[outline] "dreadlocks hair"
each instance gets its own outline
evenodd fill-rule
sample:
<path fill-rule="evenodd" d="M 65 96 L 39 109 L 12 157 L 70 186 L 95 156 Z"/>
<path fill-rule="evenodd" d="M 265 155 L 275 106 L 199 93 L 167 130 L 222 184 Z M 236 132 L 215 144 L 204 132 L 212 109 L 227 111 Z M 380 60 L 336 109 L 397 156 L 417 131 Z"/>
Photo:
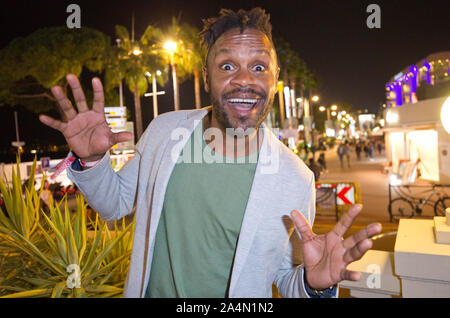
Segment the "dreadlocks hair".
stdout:
<path fill-rule="evenodd" d="M 218 17 L 214 17 L 206 19 L 202 19 L 204 26 L 203 30 L 199 33 L 202 45 L 206 47 L 207 52 L 208 52 L 217 39 L 228 30 L 239 27 L 241 34 L 243 33 L 245 28 L 254 28 L 264 33 L 273 44 L 272 37 L 272 26 L 270 22 L 270 14 L 266 14 L 265 10 L 259 7 L 256 7 L 248 11 L 243 9 L 236 12 L 230 9 L 221 9 Z"/>

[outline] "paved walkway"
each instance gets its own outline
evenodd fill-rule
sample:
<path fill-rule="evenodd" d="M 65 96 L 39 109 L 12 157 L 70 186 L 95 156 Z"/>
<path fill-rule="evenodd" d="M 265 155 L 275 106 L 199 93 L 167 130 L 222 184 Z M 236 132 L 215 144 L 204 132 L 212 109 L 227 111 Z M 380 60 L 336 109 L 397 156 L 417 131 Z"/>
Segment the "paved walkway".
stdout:
<path fill-rule="evenodd" d="M 388 192 L 389 179 L 388 175 L 382 173 L 383 166 L 386 162 L 384 155 L 375 154 L 373 160 L 364 157 L 364 154 L 361 155 L 361 160 L 357 162 L 355 153 L 352 153 L 350 167 L 349 169 L 345 161 L 345 167 L 342 169 L 337 155 L 336 148 L 325 152 L 327 164 L 328 172 L 321 175 L 319 181 L 347 181 L 358 182 L 360 186 L 362 196 L 363 210 L 354 223 L 348 234 L 353 233 L 362 228 L 366 225 L 373 222 L 380 222 L 383 226 L 383 233 L 397 230 L 397 224 L 389 222 L 388 203 L 389 205 Z M 330 230 L 336 222 L 334 214 L 330 213 L 317 214 L 314 227 L 315 233 L 322 233 Z M 315 157 L 318 158 L 318 152 Z"/>

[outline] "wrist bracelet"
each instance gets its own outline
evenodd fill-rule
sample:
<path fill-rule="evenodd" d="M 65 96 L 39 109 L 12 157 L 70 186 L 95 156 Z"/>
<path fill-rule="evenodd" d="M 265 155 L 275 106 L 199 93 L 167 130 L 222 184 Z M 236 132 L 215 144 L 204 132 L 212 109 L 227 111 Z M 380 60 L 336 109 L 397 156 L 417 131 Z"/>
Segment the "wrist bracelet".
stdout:
<path fill-rule="evenodd" d="M 308 283 L 306 279 L 306 269 L 304 269 L 303 276 L 304 287 L 306 292 L 312 297 L 315 298 L 330 298 L 336 296 L 337 284 L 334 285 L 322 290 L 318 290 L 311 287 Z"/>
<path fill-rule="evenodd" d="M 310 296 L 321 298 L 326 298 L 331 297 L 335 295 L 336 285 L 334 285 L 325 289 L 321 290 L 314 289 L 308 285 L 308 284 L 305 280 L 305 289 Z"/>

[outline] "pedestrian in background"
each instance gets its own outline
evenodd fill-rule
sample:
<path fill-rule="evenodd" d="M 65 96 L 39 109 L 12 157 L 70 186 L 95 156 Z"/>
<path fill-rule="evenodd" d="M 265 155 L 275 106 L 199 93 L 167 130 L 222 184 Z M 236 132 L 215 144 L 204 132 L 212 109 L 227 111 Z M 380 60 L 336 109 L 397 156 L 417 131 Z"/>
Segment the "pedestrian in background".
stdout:
<path fill-rule="evenodd" d="M 374 146 L 374 144 L 371 140 L 368 144 L 368 156 L 371 161 L 373 160 Z"/>
<path fill-rule="evenodd" d="M 362 147 L 361 142 L 357 142 L 355 146 L 355 150 L 358 162 L 361 158 L 360 153 L 361 155 Z"/>
<path fill-rule="evenodd" d="M 321 169 L 316 163 L 315 164 L 314 158 L 311 158 L 310 157 L 308 166 L 310 170 L 314 173 L 315 181 L 318 181 L 320 177 Z"/>
<path fill-rule="evenodd" d="M 339 157 L 340 163 L 341 168 L 343 169 L 344 167 L 343 160 L 345 152 L 345 147 L 343 143 L 340 143 L 337 150 L 337 153 Z"/>
<path fill-rule="evenodd" d="M 351 159 L 351 154 L 352 150 L 350 146 L 348 141 L 346 139 L 344 146 L 344 155 L 346 159 L 348 167 L 349 168 L 351 168 L 351 163 L 350 165 Z"/>
<path fill-rule="evenodd" d="M 364 149 L 365 157 L 368 158 L 369 158 L 369 150 L 368 143 L 366 142 L 364 142 L 363 151 Z"/>
<path fill-rule="evenodd" d="M 380 140 L 377 144 L 378 152 L 380 156 L 382 153 L 383 148 L 383 144 Z"/>
<path fill-rule="evenodd" d="M 321 152 L 318 159 L 318 163 L 321 169 L 321 171 L 326 172 L 328 172 L 326 163 L 325 154 L 323 151 L 322 154 Z"/>

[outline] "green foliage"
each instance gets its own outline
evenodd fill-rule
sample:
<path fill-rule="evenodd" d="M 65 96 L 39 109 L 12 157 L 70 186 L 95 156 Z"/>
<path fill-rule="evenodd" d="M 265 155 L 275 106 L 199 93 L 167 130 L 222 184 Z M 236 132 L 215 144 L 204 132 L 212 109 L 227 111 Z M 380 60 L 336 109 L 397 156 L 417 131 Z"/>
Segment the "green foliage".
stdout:
<path fill-rule="evenodd" d="M 168 65 L 170 62 L 170 56 L 165 51 L 162 46 L 167 40 L 171 40 L 177 43 L 177 50 L 173 56 L 173 60 L 177 67 L 177 75 L 180 81 L 181 82 L 192 76 L 197 69 L 198 72 L 202 68 L 206 55 L 206 50 L 201 45 L 201 41 L 198 35 L 200 31 L 195 27 L 185 23 L 182 24 L 179 17 L 177 18 L 173 17 L 171 25 L 161 34 L 159 43 L 161 44 L 159 48 Z"/>
<path fill-rule="evenodd" d="M 276 50 L 280 67 L 280 77 L 286 84 L 291 83 L 291 85 L 296 86 L 291 88 L 300 88 L 301 95 L 304 90 L 317 88 L 319 82 L 316 75 L 308 68 L 306 62 L 293 50 L 288 42 L 281 38 L 275 38 L 274 43 Z"/>
<path fill-rule="evenodd" d="M 104 67 L 105 57 L 110 41 L 109 37 L 94 29 L 84 27 L 80 29 L 69 29 L 65 27 L 50 27 L 40 29 L 24 38 L 20 37 L 13 40 L 5 47 L 0 50 L 0 106 L 7 104 L 12 105 L 23 104 L 27 106 L 27 99 L 36 104 L 36 98 L 40 98 L 45 109 L 51 105 L 52 97 L 49 90 L 52 86 L 66 84 L 65 77 L 69 72 L 79 76 L 85 67 L 92 72 L 101 72 Z"/>
<path fill-rule="evenodd" d="M 117 221 L 113 231 L 109 230 L 105 222 L 98 219 L 90 220 L 86 215 L 86 204 L 81 196 L 76 196 L 77 210 L 72 216 L 67 204 L 67 196 L 59 202 L 50 202 L 48 215 L 44 213 L 39 205 L 42 186 L 38 193 L 34 188 L 34 175 L 32 174 L 23 196 L 20 184 L 20 171 L 16 174 L 13 170 L 12 186 L 0 180 L 0 190 L 5 202 L 6 214 L 0 213 L 0 295 L 5 298 L 22 297 L 112 297 L 121 296 L 128 268 L 131 251 L 134 221 L 127 226 L 123 218 L 120 231 Z M 68 282 L 71 264 L 75 264 L 80 270 L 80 287 L 71 288 Z M 36 163 L 35 157 L 32 172 Z"/>
<path fill-rule="evenodd" d="M 161 36 L 161 31 L 157 28 L 150 25 L 146 29 L 141 38 L 137 41 L 133 41 L 130 37 L 128 30 L 124 26 L 116 25 L 116 34 L 120 41 L 120 47 L 115 46 L 110 48 L 107 58 L 107 66 L 105 72 L 105 88 L 107 91 L 118 86 L 121 80 L 125 80 L 125 82 L 130 91 L 141 96 L 148 91 L 148 81 L 145 75 L 148 71 L 151 75 L 158 70 L 162 70 L 162 76 L 158 76 L 157 79 L 160 85 L 164 85 L 168 81 L 167 69 L 167 65 L 158 48 L 158 40 Z M 132 52 L 136 49 L 140 50 L 140 54 L 136 55 Z M 137 82 L 138 91 L 135 92 L 135 85 Z"/>

